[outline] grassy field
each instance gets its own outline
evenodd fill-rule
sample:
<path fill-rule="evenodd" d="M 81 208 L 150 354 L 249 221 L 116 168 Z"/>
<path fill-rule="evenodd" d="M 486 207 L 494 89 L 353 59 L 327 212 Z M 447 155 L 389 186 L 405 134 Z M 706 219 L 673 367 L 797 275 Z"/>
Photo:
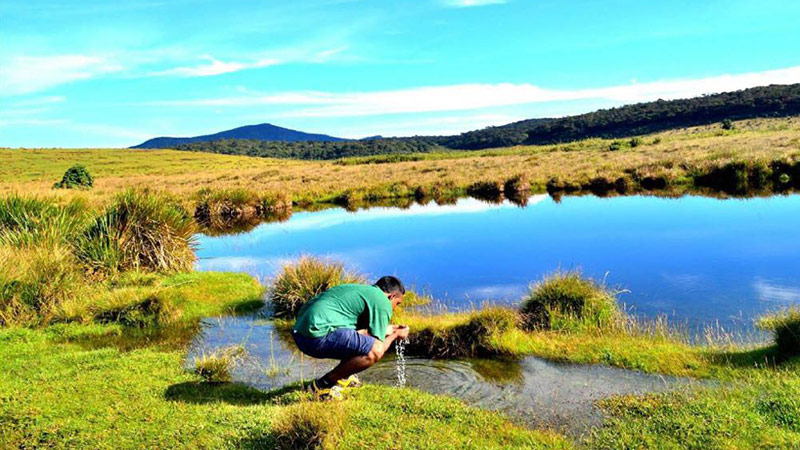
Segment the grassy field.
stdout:
<path fill-rule="evenodd" d="M 258 192 L 281 192 L 292 196 L 295 201 L 311 201 L 330 200 L 352 189 L 373 190 L 395 184 L 405 184 L 411 188 L 446 183 L 465 188 L 477 181 L 488 179 L 506 179 L 522 173 L 535 189 L 543 189 L 551 177 L 580 185 L 598 177 L 614 180 L 620 177 L 664 176 L 674 186 L 685 185 L 691 172 L 739 161 L 767 163 L 774 160 L 800 161 L 800 118 L 781 119 L 758 119 L 736 122 L 734 130 L 721 130 L 718 124 L 660 133 L 641 137 L 634 148 L 628 140 L 620 140 L 621 150 L 609 151 L 613 140 L 591 139 L 562 145 L 526 146 L 471 152 L 455 152 L 348 159 L 337 161 L 298 161 L 165 150 L 95 149 L 0 149 L 0 157 L 3 161 L 0 193 L 19 193 L 87 198 L 92 202 L 106 201 L 113 195 L 130 187 L 148 186 L 185 197 L 203 188 L 220 189 L 243 188 Z M 76 163 L 84 164 L 95 178 L 95 186 L 91 191 L 54 190 L 51 185 L 60 179 L 66 169 Z"/>
<path fill-rule="evenodd" d="M 0 448 L 299 448 L 440 448 L 800 448 L 800 366 L 797 311 L 764 321 L 776 334 L 775 346 L 690 345 L 662 323 L 633 323 L 620 314 L 612 297 L 602 286 L 573 277 L 533 290 L 521 311 L 501 308 L 435 316 L 407 308 L 396 317 L 416 330 L 409 349 L 425 356 L 538 356 L 559 361 L 609 365 L 655 373 L 710 379 L 709 384 L 668 393 L 608 398 L 599 404 L 607 415 L 603 426 L 578 441 L 549 430 L 529 430 L 514 425 L 502 416 L 466 406 L 461 401 L 408 389 L 368 386 L 342 405 L 317 404 L 296 385 L 268 393 L 236 383 L 210 383 L 184 367 L 187 347 L 201 317 L 247 313 L 263 305 L 264 287 L 245 274 L 192 273 L 194 220 L 198 201 L 225 212 L 230 191 L 251 202 L 243 187 L 260 195 L 250 207 L 268 209 L 283 201 L 273 193 L 291 195 L 294 201 L 329 201 L 350 191 L 402 196 L 415 195 L 417 188 L 446 185 L 461 192 L 481 180 L 488 189 L 519 174 L 537 190 L 558 177 L 561 183 L 585 184 L 597 178 L 660 176 L 667 180 L 667 190 L 691 186 L 699 173 L 740 163 L 762 168 L 777 160 L 800 168 L 800 118 L 738 121 L 734 130 L 721 130 L 718 125 L 667 132 L 620 143 L 612 152 L 612 141 L 594 139 L 561 145 L 315 162 L 267 159 L 160 150 L 0 150 L 3 163 L 0 188 L 0 342 Z M 309 264 L 291 276 L 276 280 L 269 293 L 274 303 L 290 313 L 328 278 L 346 279 L 345 272 Z M 92 190 L 51 189 L 66 169 L 76 163 L 85 164 L 96 181 Z M 152 187 L 166 195 L 126 190 L 131 187 Z"/>

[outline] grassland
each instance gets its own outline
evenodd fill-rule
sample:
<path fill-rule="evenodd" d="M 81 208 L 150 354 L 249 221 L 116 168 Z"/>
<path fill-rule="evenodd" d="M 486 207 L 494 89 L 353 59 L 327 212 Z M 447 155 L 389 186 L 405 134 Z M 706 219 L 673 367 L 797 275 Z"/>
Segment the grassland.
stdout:
<path fill-rule="evenodd" d="M 396 318 L 411 325 L 418 341 L 409 348 L 429 356 L 539 356 L 558 361 L 603 364 L 649 372 L 709 379 L 711 384 L 670 393 L 609 398 L 600 404 L 608 416 L 603 427 L 578 442 L 548 430 L 524 430 L 497 414 L 471 408 L 456 400 L 407 389 L 368 386 L 342 405 L 316 404 L 295 385 L 268 393 L 236 383 L 208 383 L 184 367 L 185 345 L 196 334 L 198 317 L 243 313 L 262 306 L 263 287 L 246 275 L 186 272 L 188 264 L 167 264 L 146 256 L 151 253 L 192 261 L 189 211 L 176 209 L 181 201 L 193 207 L 220 192 L 236 193 L 245 203 L 253 200 L 238 189 L 259 193 L 252 207 L 266 207 L 276 194 L 291 196 L 295 202 L 317 202 L 378 192 L 401 196 L 438 186 L 463 191 L 481 181 L 489 188 L 519 175 L 535 189 L 544 189 L 552 180 L 582 186 L 598 178 L 665 177 L 667 191 L 692 187 L 697 174 L 742 163 L 758 168 L 780 160 L 795 168 L 800 160 L 800 118 L 740 121 L 732 131 L 706 126 L 642 137 L 634 147 L 626 139 L 612 152 L 612 141 L 594 139 L 561 145 L 315 162 L 280 160 L 160 150 L 0 150 L 3 163 L 0 193 L 55 198 L 58 208 L 43 200 L 5 202 L 0 210 L 0 299 L 28 305 L 22 322 L 9 321 L 0 332 L 0 448 L 296 448 L 299 443 L 328 448 L 800 448 L 800 358 L 795 355 L 797 315 L 768 319 L 781 345 L 753 347 L 688 345 L 665 325 L 633 323 L 609 310 L 608 298 L 600 296 L 587 320 L 570 321 L 571 310 L 553 311 L 553 301 L 536 301 L 548 309 L 547 319 L 528 329 L 517 312 L 504 308 L 434 316 L 408 308 Z M 301 282 L 325 283 L 344 274 L 335 269 L 315 278 L 298 273 L 284 285 L 271 285 L 270 295 L 284 295 L 289 310 L 308 295 L 290 295 L 294 284 L 310 293 L 319 287 Z M 95 178 L 92 190 L 51 189 L 69 166 L 83 163 Z M 167 233 L 143 226 L 146 216 L 118 212 L 151 209 Z M 144 186 L 166 191 L 166 197 L 155 200 L 126 189 Z M 132 253 L 105 243 L 135 242 Z M 121 216 L 139 218 L 122 223 Z"/>
<path fill-rule="evenodd" d="M 301 161 L 164 150 L 92 149 L 0 149 L 3 175 L 0 181 L 0 194 L 14 192 L 71 198 L 77 196 L 86 198 L 91 202 L 103 202 L 127 188 L 146 186 L 167 191 L 187 200 L 202 188 L 219 189 L 247 189 L 258 193 L 269 192 L 289 195 L 297 202 L 329 201 L 351 190 L 386 191 L 388 186 L 405 185 L 405 195 L 413 194 L 415 187 L 446 184 L 465 189 L 477 181 L 496 178 L 504 180 L 522 174 L 534 189 L 543 190 L 552 178 L 580 186 L 600 177 L 613 181 L 619 178 L 663 176 L 670 187 L 678 189 L 692 184 L 691 174 L 734 162 L 769 163 L 777 160 L 800 161 L 800 117 L 781 119 L 758 119 L 736 122 L 734 130 L 723 130 L 714 125 L 665 132 L 641 137 L 638 145 L 632 148 L 627 140 L 621 140 L 621 150 L 610 151 L 612 140 L 591 139 L 560 145 L 511 147 L 506 149 L 344 159 L 337 161 Z M 95 179 L 95 187 L 91 191 L 53 190 L 52 185 L 61 178 L 65 170 L 76 163 L 85 165 Z"/>

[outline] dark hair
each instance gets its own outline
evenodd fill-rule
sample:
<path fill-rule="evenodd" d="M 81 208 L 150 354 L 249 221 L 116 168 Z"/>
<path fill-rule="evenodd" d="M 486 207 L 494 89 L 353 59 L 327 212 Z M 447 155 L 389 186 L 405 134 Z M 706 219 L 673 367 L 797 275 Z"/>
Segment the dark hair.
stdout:
<path fill-rule="evenodd" d="M 374 286 L 380 288 L 384 293 L 391 294 L 398 293 L 402 295 L 405 293 L 405 289 L 401 281 L 397 278 L 393 276 L 384 276 L 375 282 Z"/>

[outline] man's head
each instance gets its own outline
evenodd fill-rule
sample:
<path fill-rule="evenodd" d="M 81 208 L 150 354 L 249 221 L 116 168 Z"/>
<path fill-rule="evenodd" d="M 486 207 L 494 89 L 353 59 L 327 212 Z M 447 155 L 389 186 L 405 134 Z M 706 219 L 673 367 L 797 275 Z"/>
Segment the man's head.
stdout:
<path fill-rule="evenodd" d="M 375 282 L 374 286 L 380 288 L 387 296 L 391 303 L 394 310 L 402 301 L 405 289 L 401 281 L 397 278 L 393 276 L 384 276 Z"/>

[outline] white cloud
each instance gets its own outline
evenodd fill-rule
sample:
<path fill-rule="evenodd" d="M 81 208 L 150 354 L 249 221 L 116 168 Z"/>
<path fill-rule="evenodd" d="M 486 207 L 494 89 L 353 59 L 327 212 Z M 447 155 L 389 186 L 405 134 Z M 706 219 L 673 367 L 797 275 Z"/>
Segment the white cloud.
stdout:
<path fill-rule="evenodd" d="M 445 0 L 444 3 L 446 6 L 462 8 L 465 7 L 470 7 L 490 5 L 501 4 L 507 3 L 507 0 Z"/>
<path fill-rule="evenodd" d="M 770 84 L 790 84 L 800 82 L 800 66 L 783 69 L 734 75 L 724 75 L 695 79 L 669 80 L 644 83 L 637 83 L 592 89 L 558 90 L 545 89 L 531 84 L 465 84 L 445 86 L 433 86 L 374 92 L 338 93 L 315 91 L 258 94 L 221 98 L 153 102 L 149 104 L 163 106 L 189 106 L 242 107 L 268 105 L 293 105 L 302 107 L 282 114 L 288 117 L 342 117 L 469 110 L 525 104 L 600 99 L 621 103 L 627 103 L 665 99 L 685 98 Z"/>
<path fill-rule="evenodd" d="M 253 62 L 244 63 L 242 62 L 226 62 L 215 59 L 209 56 L 202 57 L 210 63 L 197 66 L 189 67 L 179 67 L 151 73 L 154 76 L 171 76 L 194 77 L 213 76 L 228 73 L 237 72 L 242 70 L 266 67 L 282 63 L 277 59 L 260 59 Z"/>
<path fill-rule="evenodd" d="M 124 70 L 121 65 L 104 57 L 75 54 L 66 54 L 51 56 L 21 56 L 13 57 L 0 68 L 0 95 L 18 95 L 42 91 L 56 86 L 74 81 L 90 79 L 106 74 Z"/>

